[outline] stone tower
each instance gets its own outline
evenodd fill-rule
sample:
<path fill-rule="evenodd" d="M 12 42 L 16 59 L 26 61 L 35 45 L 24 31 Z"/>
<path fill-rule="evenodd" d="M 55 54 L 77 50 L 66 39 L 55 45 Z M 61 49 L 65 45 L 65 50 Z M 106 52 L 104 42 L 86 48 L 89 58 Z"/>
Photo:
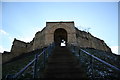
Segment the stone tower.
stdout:
<path fill-rule="evenodd" d="M 35 35 L 34 44 L 33 44 L 35 49 L 38 48 L 44 47 L 49 45 L 49 44 L 54 42 L 57 43 L 58 43 L 63 39 L 68 43 L 76 44 L 76 31 L 74 26 L 74 22 L 72 21 L 70 22 L 46 22 L 46 26 L 43 30 L 39 32 Z"/>

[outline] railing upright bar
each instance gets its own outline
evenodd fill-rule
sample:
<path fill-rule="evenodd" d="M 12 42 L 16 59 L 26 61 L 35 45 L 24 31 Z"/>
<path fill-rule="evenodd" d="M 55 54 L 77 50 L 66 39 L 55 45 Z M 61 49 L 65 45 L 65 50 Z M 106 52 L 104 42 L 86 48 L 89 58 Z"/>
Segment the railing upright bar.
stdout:
<path fill-rule="evenodd" d="M 99 61 L 105 64 L 114 69 L 118 71 L 120 71 L 120 69 L 106 62 L 95 56 L 89 53 L 82 49 L 81 50 L 90 56 Z"/>
<path fill-rule="evenodd" d="M 94 57 L 90 56 L 90 62 L 92 74 L 92 79 L 94 79 L 94 73 L 93 62 L 93 58 Z"/>
<path fill-rule="evenodd" d="M 37 64 L 38 58 L 38 54 L 36 54 L 35 57 L 34 65 L 33 72 L 33 78 L 37 78 Z"/>
<path fill-rule="evenodd" d="M 45 69 L 45 54 L 46 54 L 44 50 L 43 57 L 43 66 Z"/>
<path fill-rule="evenodd" d="M 79 48 L 79 59 L 80 61 L 81 50 Z"/>
<path fill-rule="evenodd" d="M 48 51 L 48 57 L 50 55 L 51 51 L 52 44 L 51 46 L 51 43 Z"/>
<path fill-rule="evenodd" d="M 50 44 L 48 55 L 49 56 L 50 56 L 52 44 Z"/>
<path fill-rule="evenodd" d="M 56 46 L 55 45 L 54 43 L 51 44 L 45 49 L 43 49 L 43 50 L 39 55 L 37 54 L 36 53 L 35 58 L 22 69 L 17 73 L 13 75 L 8 75 L 7 74 L 6 79 L 9 79 L 10 77 L 10 79 L 19 77 L 26 69 L 34 63 L 33 74 L 33 78 L 36 78 L 37 76 L 36 77 L 37 73 L 37 65 L 38 59 L 42 54 L 43 56 L 43 65 L 45 69 L 45 63 L 47 56 L 46 50 L 47 52 L 48 50 L 48 57 L 50 53 L 51 54 L 52 49 Z"/>
<path fill-rule="evenodd" d="M 106 66 L 110 67 L 116 71 L 117 71 L 118 74 L 120 74 L 120 68 L 118 68 L 115 66 L 111 64 L 110 64 L 103 60 L 95 56 L 84 50 L 80 48 L 78 51 L 79 59 L 80 61 L 81 59 L 80 54 L 81 56 L 81 51 L 88 55 L 89 57 L 90 55 L 90 64 L 91 68 L 92 76 L 91 76 L 93 80 L 95 79 L 95 75 L 94 64 L 95 59 L 96 60 L 104 64 L 104 65 L 108 65 Z M 75 48 L 75 46 L 70 44 L 66 44 L 68 45 L 68 48 L 70 48 L 71 52 L 75 52 L 76 51 L 77 53 L 77 48 Z"/>
<path fill-rule="evenodd" d="M 26 66 L 13 76 L 13 78 L 16 78 L 24 72 L 28 67 L 34 63 L 35 59 L 34 59 Z"/>

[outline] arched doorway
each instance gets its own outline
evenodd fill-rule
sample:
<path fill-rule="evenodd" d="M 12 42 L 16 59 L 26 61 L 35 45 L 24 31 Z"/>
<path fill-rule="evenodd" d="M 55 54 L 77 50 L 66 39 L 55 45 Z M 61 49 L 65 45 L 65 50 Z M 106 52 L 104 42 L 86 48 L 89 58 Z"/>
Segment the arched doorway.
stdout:
<path fill-rule="evenodd" d="M 63 43 L 67 43 L 67 31 L 66 30 L 62 28 L 59 28 L 55 30 L 54 35 L 54 41 L 56 45 L 60 46 L 63 41 L 65 42 Z"/>

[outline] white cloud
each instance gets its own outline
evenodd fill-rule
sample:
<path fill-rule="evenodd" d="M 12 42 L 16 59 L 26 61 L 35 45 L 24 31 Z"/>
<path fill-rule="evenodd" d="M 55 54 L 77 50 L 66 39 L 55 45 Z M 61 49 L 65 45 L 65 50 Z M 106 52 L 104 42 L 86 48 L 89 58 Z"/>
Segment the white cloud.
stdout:
<path fill-rule="evenodd" d="M 4 47 L 0 45 L 0 53 L 2 53 L 6 50 L 3 48 Z"/>
<path fill-rule="evenodd" d="M 33 29 L 33 33 L 37 33 L 35 32 L 40 31 L 44 28 L 40 27 L 34 27 Z"/>
<path fill-rule="evenodd" d="M 4 49 L 1 45 L 0 48 L 0 53 L 3 53 Z"/>
<path fill-rule="evenodd" d="M 6 51 L 10 52 L 10 49 L 5 47 L 1 45 L 0 46 L 0 53 L 4 53 L 2 52 Z"/>
<path fill-rule="evenodd" d="M 31 36 L 26 37 L 22 36 L 18 36 L 17 39 L 25 42 L 29 42 L 32 41 L 33 37 Z"/>
<path fill-rule="evenodd" d="M 12 38 L 10 34 L 2 29 L 0 29 L 0 52 L 3 53 L 5 51 L 10 51 L 11 45 L 14 38 L 13 37 Z"/>
<path fill-rule="evenodd" d="M 28 42 L 32 41 L 35 36 L 35 35 L 37 32 L 42 30 L 44 28 L 39 27 L 35 27 L 32 29 L 32 33 L 30 34 L 25 35 L 27 36 L 20 36 L 16 37 L 17 39 L 25 42 Z"/>
<path fill-rule="evenodd" d="M 0 30 L 0 34 L 4 35 L 8 35 L 8 33 L 1 29 Z"/>
<path fill-rule="evenodd" d="M 14 37 L 10 36 L 9 36 L 8 38 L 12 43 L 14 39 Z"/>
<path fill-rule="evenodd" d="M 35 33 L 42 30 L 42 29 L 41 27 L 34 27 L 32 30 L 33 32 L 30 34 L 24 36 L 22 35 L 21 36 L 20 35 L 19 36 L 17 35 L 17 36 L 13 36 L 8 33 L 2 29 L 0 29 L 0 39 L 1 41 L 0 41 L 0 52 L 4 52 L 4 51 L 10 51 L 10 50 L 12 43 L 14 40 L 15 37 L 17 39 L 25 42 L 29 42 L 32 41 L 35 36 Z M 9 45 L 2 45 L 2 41 L 7 40 L 6 44 L 9 44 Z M 9 47 L 8 46 L 9 46 Z M 9 49 L 8 49 L 9 48 Z"/>
<path fill-rule="evenodd" d="M 111 49 L 113 53 L 118 54 L 116 55 L 120 55 L 118 52 L 118 46 L 110 46 Z"/>

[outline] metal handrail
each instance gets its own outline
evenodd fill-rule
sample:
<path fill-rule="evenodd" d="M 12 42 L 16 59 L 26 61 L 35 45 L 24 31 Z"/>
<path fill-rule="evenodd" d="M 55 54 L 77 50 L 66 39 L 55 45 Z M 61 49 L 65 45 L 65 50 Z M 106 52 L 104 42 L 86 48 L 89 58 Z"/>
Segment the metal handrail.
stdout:
<path fill-rule="evenodd" d="M 114 66 L 109 63 L 108 63 L 105 61 L 93 55 L 86 51 L 82 49 L 78 49 L 82 51 L 93 58 L 101 62 L 102 63 L 103 63 L 108 66 L 117 71 L 120 72 L 120 69 L 115 66 Z M 68 43 L 68 47 L 70 45 L 70 47 L 73 46 L 74 50 L 75 52 L 75 47 L 76 47 L 78 46 L 74 46 L 71 44 L 69 44 Z"/>
<path fill-rule="evenodd" d="M 22 69 L 17 73 L 12 77 L 15 78 L 16 78 L 26 70 L 29 66 L 33 64 L 36 59 L 34 59 Z"/>
<path fill-rule="evenodd" d="M 25 66 L 24 68 L 22 68 L 20 71 L 13 75 L 7 75 L 6 78 L 16 78 L 19 76 L 30 66 L 34 63 L 36 64 L 37 63 L 38 57 L 40 57 L 42 54 L 45 54 L 45 51 L 47 51 L 50 48 L 55 46 L 54 43 L 51 44 L 44 50 L 38 55 L 36 53 L 35 58 Z M 36 72 L 33 75 L 33 78 L 35 78 L 35 74 Z M 34 65 L 34 68 L 36 68 L 36 65 Z M 36 71 L 36 69 L 33 70 Z M 45 55 L 44 55 L 45 56 Z M 44 57 L 45 58 L 45 57 Z M 45 64 L 45 63 L 44 64 Z"/>
<path fill-rule="evenodd" d="M 118 71 L 120 71 L 120 69 L 112 65 L 101 59 L 93 55 L 82 49 L 79 49 L 90 56 L 95 59 L 101 62 L 114 69 Z"/>

